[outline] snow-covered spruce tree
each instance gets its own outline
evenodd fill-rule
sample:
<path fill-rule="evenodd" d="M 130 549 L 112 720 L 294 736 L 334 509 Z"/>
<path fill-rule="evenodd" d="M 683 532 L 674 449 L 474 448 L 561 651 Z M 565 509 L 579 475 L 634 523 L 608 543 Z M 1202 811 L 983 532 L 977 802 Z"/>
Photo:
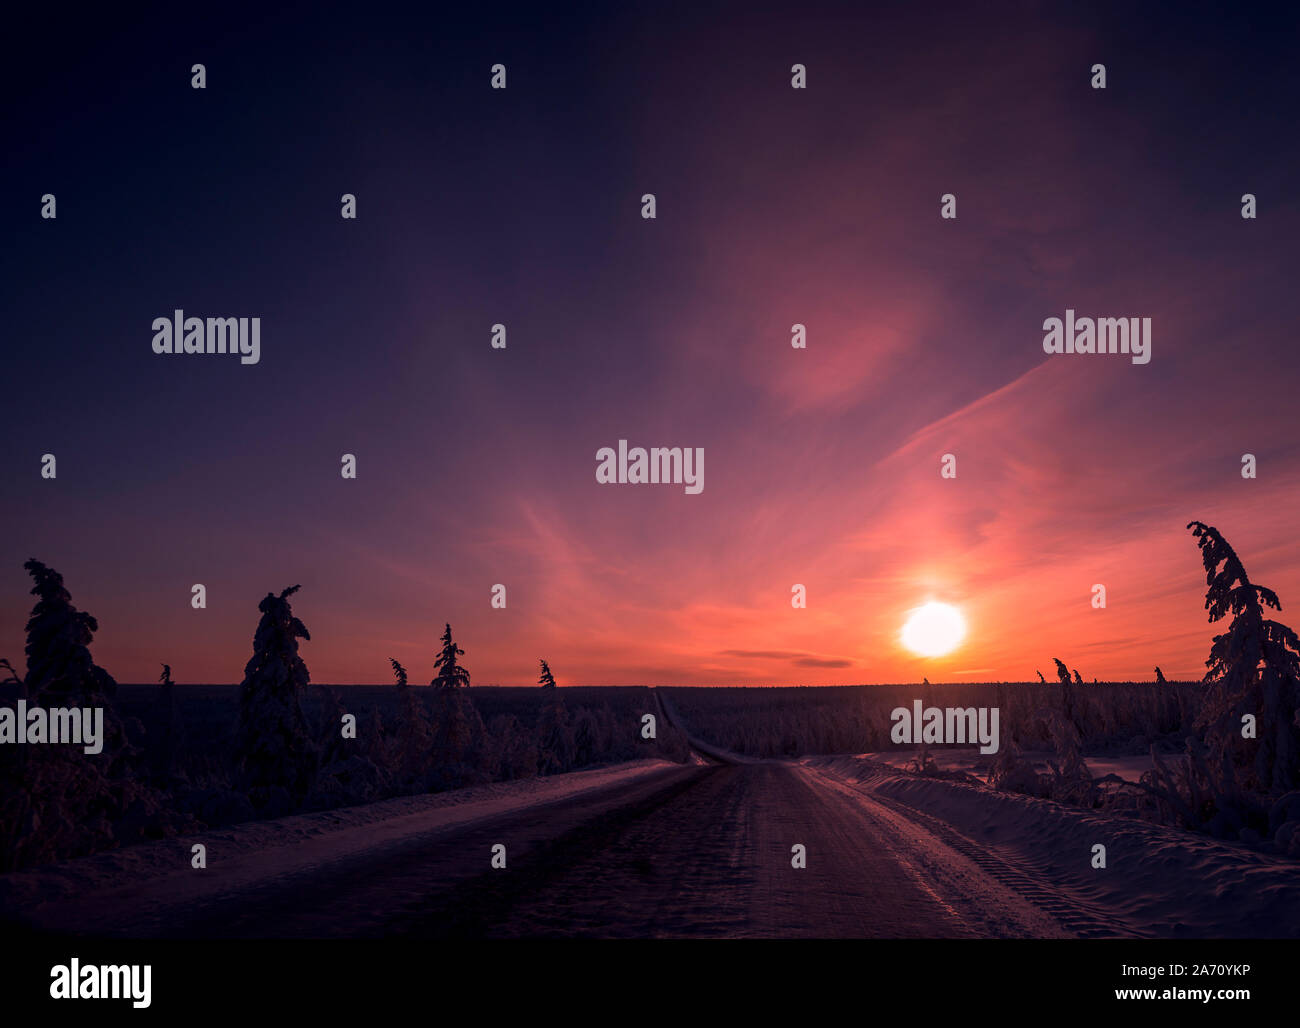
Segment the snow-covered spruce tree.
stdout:
<path fill-rule="evenodd" d="M 434 754 L 434 731 L 422 702 L 409 684 L 406 670 L 395 658 L 389 658 L 395 676 L 398 699 L 398 726 L 391 759 L 394 773 L 402 786 L 423 788 Z"/>
<path fill-rule="evenodd" d="M 993 788 L 1035 796 L 1043 796 L 1046 791 L 1046 776 L 1040 776 L 1035 770 L 1031 762 L 1025 759 L 1014 733 L 1010 733 L 1008 739 L 1004 741 L 990 767 L 988 781 Z"/>
<path fill-rule="evenodd" d="M 297 585 L 283 590 L 278 597 L 271 592 L 259 603 L 260 619 L 253 642 L 253 655 L 247 663 L 239 697 L 239 711 L 235 742 L 235 760 L 240 779 L 255 807 L 276 816 L 302 801 L 312 784 L 317 764 L 317 750 L 301 706 L 301 697 L 310 682 L 309 670 L 298 651 L 298 639 L 311 639 L 305 625 L 293 614 L 289 599 L 301 587 Z"/>
<path fill-rule="evenodd" d="M 1060 659 L 1054 658 L 1061 687 L 1061 699 L 1059 707 L 1052 705 L 1041 710 L 1040 715 L 1051 739 L 1056 759 L 1047 761 L 1051 774 L 1049 794 L 1054 800 L 1090 807 L 1097 796 L 1092 776 L 1082 756 L 1082 735 L 1076 709 L 1073 680 L 1065 664 Z"/>
<path fill-rule="evenodd" d="M 1045 713 L 1046 726 L 1051 737 L 1055 758 L 1047 761 L 1052 773 L 1049 789 L 1051 798 L 1058 801 L 1091 807 L 1096 799 L 1096 790 L 1092 775 L 1083 758 L 1080 734 L 1077 725 L 1060 711 L 1050 707 Z"/>
<path fill-rule="evenodd" d="M 1024 778 L 1024 764 L 1019 749 L 1007 733 L 1009 737 L 1002 741 L 998 751 L 990 765 L 987 775 L 988 784 L 993 788 L 1007 791 L 1026 792 L 1035 787 L 1037 782 L 1037 775 L 1032 776 L 1032 781 L 1025 783 Z"/>
<path fill-rule="evenodd" d="M 512 714 L 502 714 L 493 717 L 487 726 L 487 735 L 494 749 L 494 767 L 497 777 L 507 780 L 530 777 L 537 773 L 538 765 L 537 747 L 530 731 Z"/>
<path fill-rule="evenodd" d="M 464 654 L 464 650 L 458 647 L 453 641 L 449 622 L 441 639 L 442 647 L 440 654 L 435 661 L 435 676 L 431 683 L 435 688 L 452 689 L 470 686 L 470 673 L 458 664 L 458 658 Z"/>
<path fill-rule="evenodd" d="M 482 743 L 485 730 L 480 715 L 465 693 L 471 682 L 471 675 L 457 660 L 465 652 L 453 642 L 450 625 L 446 624 L 440 653 L 435 662 L 435 675 L 430 684 L 437 689 L 434 702 L 435 707 L 433 753 L 435 764 L 434 784 L 441 788 L 452 788 L 471 783 L 481 778 L 475 764 L 477 758 L 487 756 L 475 750 Z"/>
<path fill-rule="evenodd" d="M 1265 608 L 1282 609 L 1274 591 L 1252 583 L 1234 551 L 1215 528 L 1195 520 L 1187 525 L 1197 539 L 1206 572 L 1208 619 L 1212 624 L 1232 615 L 1227 631 L 1214 637 L 1206 666 L 1204 702 L 1195 726 L 1203 730 L 1208 753 L 1207 766 L 1222 799 L 1248 808 L 1244 813 L 1260 813 L 1265 801 L 1300 788 L 1300 734 L 1295 723 L 1300 702 L 1300 640 L 1291 628 L 1265 617 Z M 1255 716 L 1257 739 L 1243 739 L 1243 716 Z"/>
<path fill-rule="evenodd" d="M 541 660 L 543 673 L 539 680 L 544 696 L 537 724 L 538 771 L 542 775 L 565 772 L 571 767 L 574 759 L 574 742 L 572 728 L 567 710 L 548 665 Z"/>
<path fill-rule="evenodd" d="M 32 593 L 39 598 L 28 620 L 26 652 L 28 669 L 25 683 L 29 701 L 46 706 L 92 706 L 112 702 L 116 695 L 117 686 L 112 676 L 94 663 L 88 647 L 99 626 L 94 616 L 76 609 L 59 573 L 33 558 L 23 564 L 35 582 Z"/>
<path fill-rule="evenodd" d="M 347 713 L 338 690 L 329 686 L 317 686 L 317 714 L 315 735 L 318 755 L 318 769 L 312 789 L 304 805 L 305 809 L 318 810 L 372 802 L 391 794 L 390 777 L 384 764 L 372 759 L 367 737 L 368 727 L 358 723 L 356 738 L 343 737 L 343 724 Z"/>
<path fill-rule="evenodd" d="M 1066 665 L 1059 658 L 1053 658 L 1057 668 L 1058 677 L 1061 687 L 1061 710 L 1065 718 L 1074 728 L 1076 734 L 1082 739 L 1083 733 L 1083 720 L 1080 708 L 1080 698 L 1075 686 L 1083 684 L 1076 674 L 1073 678 Z"/>
<path fill-rule="evenodd" d="M 572 732 L 573 742 L 573 767 L 583 767 L 594 763 L 603 748 L 599 721 L 591 709 L 583 707 L 578 709 L 574 719 Z"/>
<path fill-rule="evenodd" d="M 107 672 L 94 663 L 89 647 L 98 628 L 95 617 L 74 607 L 61 575 L 33 558 L 23 564 L 35 583 L 31 592 L 37 599 L 27 624 L 27 673 L 19 691 L 32 707 L 102 708 L 101 753 L 88 755 L 81 744 L 0 746 L 0 871 L 89 853 L 164 831 L 158 816 L 157 796 L 136 777 L 132 763 L 135 755 L 113 703 L 117 684 Z"/>

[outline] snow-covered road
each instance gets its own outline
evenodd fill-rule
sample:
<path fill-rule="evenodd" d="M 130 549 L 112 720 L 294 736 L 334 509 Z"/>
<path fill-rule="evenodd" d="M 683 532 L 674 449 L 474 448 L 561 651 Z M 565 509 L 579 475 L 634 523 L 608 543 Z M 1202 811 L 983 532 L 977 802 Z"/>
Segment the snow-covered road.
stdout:
<path fill-rule="evenodd" d="M 189 868 L 189 839 L 152 844 L 0 879 L 0 910 L 40 930 L 139 937 L 574 936 L 641 937 L 1025 937 L 1295 934 L 1300 928 L 1300 870 L 1292 863 L 1165 829 L 911 775 L 852 757 L 732 763 L 715 751 L 711 762 L 681 766 L 653 761 L 243 826 L 198 837 L 208 846 L 208 868 Z M 1089 868 L 1089 841 L 1095 837 L 1115 847 L 1108 870 Z M 505 846 L 506 867 L 492 868 L 493 847 Z"/>

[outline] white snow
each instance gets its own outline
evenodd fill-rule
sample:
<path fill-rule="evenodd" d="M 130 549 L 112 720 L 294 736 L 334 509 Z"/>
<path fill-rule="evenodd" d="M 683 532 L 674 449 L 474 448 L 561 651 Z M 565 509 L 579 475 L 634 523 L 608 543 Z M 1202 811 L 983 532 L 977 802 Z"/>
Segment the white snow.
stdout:
<path fill-rule="evenodd" d="M 929 754 L 937 767 L 944 771 L 964 771 L 985 781 L 997 755 L 980 755 L 975 747 L 932 747 Z M 1128 781 L 1137 782 L 1145 772 L 1152 769 L 1153 765 L 1150 755 L 1108 755 L 1100 756 L 1083 754 L 1091 775 L 1096 778 L 1112 773 Z M 858 755 L 900 769 L 909 769 L 917 752 L 908 748 L 865 753 Z M 1055 755 L 1047 752 L 1024 751 L 1021 757 L 1041 773 L 1048 773 L 1047 761 Z"/>
<path fill-rule="evenodd" d="M 372 804 L 248 823 L 130 847 L 0 877 L 0 909 L 17 909 L 36 922 L 61 923 L 60 907 L 75 911 L 75 922 L 92 932 L 97 908 L 110 924 L 125 907 L 144 919 L 165 921 L 167 907 L 240 889 L 280 875 L 296 874 L 411 836 L 454 827 L 532 806 L 553 802 L 681 766 L 665 760 L 647 759 L 553 776 L 487 784 L 434 794 L 395 798 Z M 219 866 L 220 874 L 191 867 L 191 846 L 205 845 L 209 866 Z M 139 908 L 143 902 L 158 908 L 152 914 Z"/>
<path fill-rule="evenodd" d="M 937 895 L 970 899 L 990 933 L 1045 937 L 1065 933 L 1206 938 L 1300 936 L 1300 863 L 1175 829 L 994 790 L 986 786 L 907 774 L 867 755 L 805 758 L 795 763 L 814 786 L 861 805 L 859 812 L 905 870 Z M 612 796 L 650 776 L 682 770 L 680 765 L 660 760 L 644 760 L 556 776 L 500 783 L 237 826 L 125 849 L 0 877 L 0 909 L 19 910 L 37 926 L 76 924 L 84 933 L 119 926 L 127 910 L 130 924 L 149 934 L 195 904 L 213 905 L 297 878 L 305 880 L 355 857 L 379 856 L 406 842 L 414 846 L 477 821 L 610 788 Z M 210 870 L 191 869 L 191 845 L 206 846 Z M 1092 868 L 1093 846 L 1106 846 L 1106 868 Z M 709 747 L 714 759 L 739 759 Z"/>
<path fill-rule="evenodd" d="M 1037 879 L 1125 922 L 1135 934 L 1159 937 L 1268 937 L 1300 935 L 1300 863 L 1283 857 L 1261 853 L 1182 830 L 1119 816 L 1102 814 L 970 784 L 904 774 L 865 756 L 808 758 L 802 762 L 813 771 L 844 782 L 865 793 L 890 799 L 946 822 L 967 839 Z M 1107 867 L 1098 870 L 1091 866 L 1094 845 L 1105 845 Z"/>

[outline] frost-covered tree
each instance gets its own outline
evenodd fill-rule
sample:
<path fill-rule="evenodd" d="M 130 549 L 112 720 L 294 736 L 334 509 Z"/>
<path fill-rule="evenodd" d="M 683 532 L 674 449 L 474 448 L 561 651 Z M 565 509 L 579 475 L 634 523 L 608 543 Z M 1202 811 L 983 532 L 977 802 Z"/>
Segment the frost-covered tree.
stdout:
<path fill-rule="evenodd" d="M 574 761 L 574 741 L 572 727 L 565 703 L 557 688 L 544 688 L 545 695 L 537 724 L 538 771 L 542 774 L 552 774 L 569 770 Z"/>
<path fill-rule="evenodd" d="M 473 703 L 463 691 L 458 689 L 443 689 L 435 695 L 434 755 L 441 768 L 445 785 L 463 784 L 473 762 L 475 744 L 481 742 L 485 729 L 481 717 Z"/>
<path fill-rule="evenodd" d="M 988 782 L 993 788 L 1036 796 L 1042 796 L 1046 790 L 1044 782 L 1036 772 L 1032 763 L 1024 758 L 1020 747 L 1013 735 L 1002 744 L 989 770 Z"/>
<path fill-rule="evenodd" d="M 438 690 L 434 699 L 433 754 L 437 767 L 435 776 L 440 787 L 454 787 L 482 779 L 480 764 L 491 764 L 492 756 L 484 745 L 485 726 L 473 702 L 465 693 L 471 679 L 470 673 L 458 662 L 464 651 L 453 642 L 450 625 L 446 624 L 440 653 L 435 662 L 435 675 L 430 684 Z"/>
<path fill-rule="evenodd" d="M 574 767 L 582 767 L 593 763 L 601 749 L 601 737 L 599 721 L 589 708 L 581 708 L 578 713 L 573 726 Z"/>
<path fill-rule="evenodd" d="M 1082 755 L 1082 744 L 1079 728 L 1067 714 L 1050 707 L 1045 713 L 1045 720 L 1056 756 L 1047 760 L 1051 775 L 1048 794 L 1055 800 L 1083 806 L 1092 806 L 1097 795 L 1092 776 Z"/>
<path fill-rule="evenodd" d="M 424 784 L 424 779 L 433 759 L 434 731 L 422 702 L 408 682 L 407 670 L 394 658 L 390 658 L 396 682 L 398 697 L 398 726 L 391 759 L 394 771 L 400 781 L 407 785 Z"/>
<path fill-rule="evenodd" d="M 114 699 L 118 687 L 112 676 L 93 662 L 88 648 L 99 625 L 93 616 L 74 607 L 61 575 L 32 558 L 23 564 L 35 582 L 32 593 L 38 597 L 27 624 L 27 674 L 25 682 L 28 699 L 45 706 L 95 706 Z"/>
<path fill-rule="evenodd" d="M 449 622 L 441 639 L 442 649 L 435 661 L 435 676 L 431 683 L 435 688 L 452 689 L 470 686 L 470 673 L 458 663 L 458 658 L 464 654 L 464 650 L 458 647 L 453 641 Z"/>
<path fill-rule="evenodd" d="M 1090 806 L 1095 798 L 1093 780 L 1082 757 L 1082 734 L 1076 709 L 1075 681 L 1066 665 L 1058 658 L 1053 658 L 1061 687 L 1059 706 L 1048 706 L 1039 712 L 1051 739 L 1056 759 L 1047 762 L 1051 772 L 1049 795 L 1059 801 Z"/>
<path fill-rule="evenodd" d="M 1226 631 L 1214 637 L 1207 662 L 1205 699 L 1197 725 L 1203 729 L 1212 762 L 1223 769 L 1222 787 L 1229 795 L 1239 788 L 1273 797 L 1300 787 L 1300 738 L 1295 721 L 1300 703 L 1300 640 L 1292 629 L 1265 616 L 1267 608 L 1282 610 L 1276 593 L 1251 581 L 1234 551 L 1215 528 L 1193 520 L 1189 525 L 1201 551 L 1208 586 L 1205 606 L 1211 624 L 1233 616 Z M 1258 739 L 1242 738 L 1243 715 L 1256 717 Z"/>
<path fill-rule="evenodd" d="M 290 799 L 301 800 L 310 788 L 316 770 L 317 752 L 300 700 L 310 681 L 309 671 L 298 651 L 299 639 L 310 640 L 306 627 L 293 613 L 288 599 L 301 588 L 297 584 L 276 595 L 269 592 L 259 605 L 261 616 L 253 641 L 253 655 L 247 663 L 239 697 L 239 712 L 235 744 L 235 760 L 243 782 L 256 805 L 281 806 L 273 799 L 276 787 L 286 790 Z"/>
<path fill-rule="evenodd" d="M 541 673 L 539 680 L 539 685 L 546 688 L 552 688 L 556 687 L 556 683 L 552 673 L 546 661 L 540 659 Z"/>
<path fill-rule="evenodd" d="M 1232 615 L 1227 630 L 1213 638 L 1200 706 L 1182 757 L 1169 761 L 1152 746 L 1153 769 L 1142 776 L 1141 787 L 1157 798 L 1162 810 L 1187 826 L 1218 837 L 1239 838 L 1243 832 L 1272 832 L 1285 845 L 1286 824 L 1300 824 L 1300 713 L 1300 640 L 1290 628 L 1266 617 L 1266 608 L 1282 609 L 1275 593 L 1250 581 L 1239 558 L 1215 528 L 1195 520 L 1187 525 L 1197 540 L 1206 573 L 1208 621 L 1216 623 Z M 1246 732 L 1246 715 L 1254 719 L 1255 733 Z"/>
<path fill-rule="evenodd" d="M 491 739 L 494 752 L 495 773 L 498 777 L 508 780 L 527 777 L 537 774 L 538 758 L 536 743 L 529 731 L 513 714 L 502 714 L 493 718 L 487 727 L 487 735 Z"/>
<path fill-rule="evenodd" d="M 339 690 L 328 686 L 316 686 L 318 699 L 316 736 L 319 766 L 312 791 L 305 803 L 306 809 L 328 809 L 340 806 L 370 803 L 391 794 L 391 777 L 387 769 L 388 763 L 381 744 L 377 745 L 379 731 L 373 716 L 371 725 L 356 724 L 356 737 L 344 737 L 343 732 L 345 718 L 350 712 L 345 710 Z"/>
<path fill-rule="evenodd" d="M 101 709 L 103 718 L 100 754 L 87 754 L 80 744 L 0 746 L 0 871 L 85 854 L 139 837 L 140 831 L 157 829 L 157 822 L 146 823 L 157 811 L 156 796 L 136 777 L 132 762 L 137 753 L 128 743 L 124 727 L 113 703 L 117 685 L 109 673 L 95 664 L 89 648 L 99 624 L 93 616 L 74 607 L 60 573 L 32 558 L 23 565 L 33 579 L 32 594 L 38 597 L 27 623 L 27 672 L 20 691 L 33 706 Z"/>

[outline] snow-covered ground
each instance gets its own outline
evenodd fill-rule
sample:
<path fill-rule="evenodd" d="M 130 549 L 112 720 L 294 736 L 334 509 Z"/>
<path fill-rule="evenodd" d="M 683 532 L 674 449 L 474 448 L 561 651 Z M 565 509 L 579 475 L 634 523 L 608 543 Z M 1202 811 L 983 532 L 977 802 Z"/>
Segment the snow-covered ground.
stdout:
<path fill-rule="evenodd" d="M 964 771 L 985 781 L 996 755 L 981 755 L 975 747 L 932 747 L 929 752 L 935 764 L 943 771 Z M 1085 755 L 1084 759 L 1094 778 L 1114 774 L 1128 781 L 1137 782 L 1143 773 L 1152 769 L 1152 761 L 1149 755 L 1099 756 Z M 863 757 L 901 769 L 908 769 L 915 758 L 915 750 L 896 750 L 863 753 Z M 1046 773 L 1048 769 L 1047 761 L 1051 754 L 1026 751 L 1022 755 L 1026 762 L 1031 763 L 1037 771 Z"/>
<path fill-rule="evenodd" d="M 664 760 L 638 760 L 569 774 L 480 785 L 436 794 L 394 798 L 372 804 L 247 823 L 187 836 L 142 844 L 0 877 L 0 911 L 17 911 L 40 922 L 60 923 L 60 905 L 76 906 L 75 922 L 93 930 L 96 909 L 102 910 L 105 923 L 118 920 L 121 911 L 147 903 L 158 907 L 152 919 L 165 920 L 168 906 L 191 904 L 216 892 L 233 893 L 269 879 L 304 874 L 365 851 L 399 843 L 405 838 L 464 826 L 476 821 L 640 780 L 681 766 Z M 208 869 L 191 867 L 193 845 L 205 846 Z"/>
<path fill-rule="evenodd" d="M 956 830 L 955 841 L 967 840 L 1030 881 L 1049 884 L 1124 921 L 1134 933 L 1159 937 L 1271 937 L 1300 935 L 1300 863 L 1176 829 L 1118 816 L 1095 813 L 967 783 L 903 774 L 865 756 L 809 758 L 802 762 L 810 771 L 849 785 L 870 797 L 891 801 L 916 812 L 923 825 L 926 815 Z M 1094 846 L 1105 846 L 1106 868 L 1092 867 Z"/>
<path fill-rule="evenodd" d="M 527 873 L 491 880 L 491 889 L 516 889 L 500 919 L 470 928 L 502 934 L 556 933 L 631 936 L 1005 937 L 1130 936 L 1210 938 L 1300 936 L 1300 863 L 1175 829 L 989 789 L 981 784 L 913 775 L 868 755 L 744 761 L 712 748 L 709 768 L 651 760 L 248 824 L 130 848 L 0 877 L 0 910 L 46 930 L 137 936 L 180 935 L 324 936 L 447 931 L 462 911 L 482 911 L 489 844 L 508 839 L 512 865 Z M 808 868 L 791 874 L 791 842 L 806 846 Z M 206 846 L 208 869 L 191 868 L 191 847 Z M 1106 867 L 1092 866 L 1097 845 L 1105 847 Z"/>

